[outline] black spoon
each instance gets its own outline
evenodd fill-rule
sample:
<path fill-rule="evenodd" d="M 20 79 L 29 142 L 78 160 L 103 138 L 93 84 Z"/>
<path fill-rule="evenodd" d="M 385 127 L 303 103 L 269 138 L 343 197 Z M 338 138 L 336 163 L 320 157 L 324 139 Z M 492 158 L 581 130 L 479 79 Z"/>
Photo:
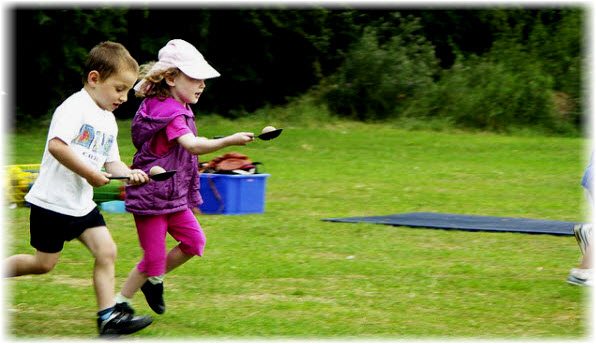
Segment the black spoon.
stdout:
<path fill-rule="evenodd" d="M 163 181 L 168 179 L 172 177 L 177 171 L 178 170 L 172 170 L 168 171 L 152 175 L 150 178 L 155 181 Z M 125 176 L 119 176 L 115 177 L 109 177 L 109 179 L 116 180 L 122 180 L 129 179 L 129 177 Z"/>
<path fill-rule="evenodd" d="M 279 136 L 283 130 L 284 129 L 278 129 L 271 131 L 258 135 L 257 137 L 262 140 L 270 140 L 275 138 Z"/>

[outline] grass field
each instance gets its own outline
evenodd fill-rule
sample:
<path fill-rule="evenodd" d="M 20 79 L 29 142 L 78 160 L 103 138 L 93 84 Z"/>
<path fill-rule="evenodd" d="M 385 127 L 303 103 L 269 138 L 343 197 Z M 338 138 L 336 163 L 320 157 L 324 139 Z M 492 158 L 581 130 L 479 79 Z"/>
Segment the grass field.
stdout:
<path fill-rule="evenodd" d="M 208 237 L 204 258 L 195 258 L 165 278 L 167 313 L 155 317 L 153 325 L 131 337 L 138 339 L 368 339 L 574 340 L 584 338 L 590 333 L 589 290 L 566 284 L 568 271 L 578 263 L 581 255 L 573 237 L 418 229 L 365 224 L 323 223 L 322 218 L 421 212 L 436 212 L 576 221 L 585 220 L 587 211 L 579 183 L 585 166 L 584 139 L 531 136 L 503 136 L 485 133 L 406 131 L 392 126 L 335 121 L 327 125 L 272 124 L 285 129 L 276 141 L 256 142 L 247 147 L 234 147 L 200 158 L 203 162 L 223 152 L 239 151 L 264 164 L 261 171 L 272 174 L 267 183 L 265 214 L 232 216 L 197 215 Z M 93 262 L 87 250 L 78 242 L 68 243 L 57 266 L 50 274 L 6 279 L 6 335 L 20 339 L 92 338 L 95 334 L 95 301 L 91 280 Z M 119 249 L 116 271 L 117 290 L 141 255 L 131 214 L 104 214 Z M 28 243 L 28 208 L 6 209 L 5 254 L 33 252 Z M 39 163 L 47 128 L 40 128 L 9 137 L 15 150 L 7 153 L 7 163 Z M 259 131 L 266 121 L 228 120 L 198 120 L 200 134 L 209 137 L 245 130 Z M 129 121 L 122 121 L 119 142 L 123 161 L 130 162 L 134 152 L 130 142 Z M 138 314 L 153 314 L 139 292 L 133 301 Z"/>

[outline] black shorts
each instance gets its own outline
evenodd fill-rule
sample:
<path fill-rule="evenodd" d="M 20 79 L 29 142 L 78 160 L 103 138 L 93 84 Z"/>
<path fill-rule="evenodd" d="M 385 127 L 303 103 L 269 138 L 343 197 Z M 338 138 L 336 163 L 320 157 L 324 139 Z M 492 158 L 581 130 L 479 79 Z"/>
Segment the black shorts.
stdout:
<path fill-rule="evenodd" d="M 70 216 L 55 212 L 36 206 L 32 204 L 30 216 L 30 244 L 39 251 L 47 253 L 54 253 L 62 251 L 65 241 L 70 241 L 78 237 L 87 229 L 106 225 L 104 218 L 96 206 L 88 215 L 80 217 Z"/>

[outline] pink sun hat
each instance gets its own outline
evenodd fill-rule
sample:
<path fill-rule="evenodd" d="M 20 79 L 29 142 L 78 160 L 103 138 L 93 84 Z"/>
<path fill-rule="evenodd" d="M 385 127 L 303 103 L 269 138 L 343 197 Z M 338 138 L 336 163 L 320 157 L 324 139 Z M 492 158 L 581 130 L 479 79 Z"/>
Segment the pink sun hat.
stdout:
<path fill-rule="evenodd" d="M 203 56 L 192 44 L 180 39 L 172 39 L 158 52 L 158 60 L 147 74 L 147 76 L 159 71 L 164 71 L 171 68 L 176 67 L 182 71 L 186 75 L 194 79 L 207 79 L 219 77 L 220 73 L 215 70 L 211 65 L 209 65 Z M 142 79 L 135 87 L 135 90 L 139 91 L 140 86 L 146 79 Z"/>

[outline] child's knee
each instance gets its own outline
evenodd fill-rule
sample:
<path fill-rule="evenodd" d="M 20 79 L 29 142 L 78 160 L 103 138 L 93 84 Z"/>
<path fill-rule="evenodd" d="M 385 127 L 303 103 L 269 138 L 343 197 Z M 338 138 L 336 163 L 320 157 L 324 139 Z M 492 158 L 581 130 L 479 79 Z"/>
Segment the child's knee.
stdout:
<path fill-rule="evenodd" d="M 105 263 L 111 264 L 115 263 L 117 256 L 117 247 L 115 243 L 112 242 L 108 244 L 104 244 L 101 248 L 99 248 L 95 255 L 95 260 L 99 263 L 107 264 Z"/>
<path fill-rule="evenodd" d="M 17 272 L 22 272 L 16 275 L 27 274 L 44 274 L 50 272 L 57 264 L 60 254 L 61 253 L 45 253 L 38 251 L 34 256 L 26 255 L 21 255 L 13 256 L 17 259 L 15 264 Z"/>
<path fill-rule="evenodd" d="M 57 264 L 57 260 L 37 260 L 36 269 L 35 273 L 38 274 L 43 274 L 51 272 L 56 265 Z"/>
<path fill-rule="evenodd" d="M 182 252 L 188 255 L 193 255 L 202 256 L 203 252 L 206 242 L 206 238 L 201 232 L 200 234 L 193 236 L 191 240 L 187 240 L 179 245 Z"/>
<path fill-rule="evenodd" d="M 55 263 L 40 263 L 42 264 L 38 265 L 39 271 L 38 269 L 39 274 L 43 274 L 51 272 L 56 265 Z"/>

